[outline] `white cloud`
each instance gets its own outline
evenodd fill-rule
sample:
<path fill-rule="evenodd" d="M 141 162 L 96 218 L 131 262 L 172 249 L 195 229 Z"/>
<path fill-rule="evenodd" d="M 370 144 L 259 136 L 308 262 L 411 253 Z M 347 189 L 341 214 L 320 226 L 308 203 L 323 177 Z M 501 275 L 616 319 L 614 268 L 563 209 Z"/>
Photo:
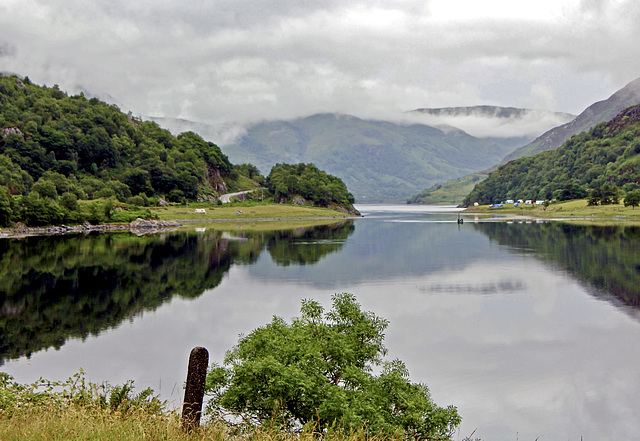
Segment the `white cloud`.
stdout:
<path fill-rule="evenodd" d="M 632 43 L 640 38 L 640 11 L 632 0 L 588 1 L 485 1 L 413 0 L 340 2 L 243 0 L 138 2 L 61 0 L 49 1 L 0 1 L 0 70 L 27 75 L 36 83 L 56 84 L 73 93 L 81 87 L 97 94 L 110 94 L 137 114 L 187 118 L 212 123 L 294 117 L 321 111 L 339 111 L 366 117 L 387 117 L 413 108 L 487 104 L 579 112 L 592 103 L 605 98 L 640 75 L 640 47 Z"/>

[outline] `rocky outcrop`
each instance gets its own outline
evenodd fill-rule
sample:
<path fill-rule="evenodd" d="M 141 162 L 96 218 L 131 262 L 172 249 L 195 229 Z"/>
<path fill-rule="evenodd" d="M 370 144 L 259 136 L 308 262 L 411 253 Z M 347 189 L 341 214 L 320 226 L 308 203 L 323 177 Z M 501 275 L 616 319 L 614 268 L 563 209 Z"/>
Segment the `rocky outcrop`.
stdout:
<path fill-rule="evenodd" d="M 361 213 L 351 205 L 347 206 L 345 205 L 332 202 L 326 205 L 317 204 L 312 201 L 308 200 L 301 196 L 297 195 L 290 200 L 294 205 L 305 206 L 312 206 L 328 208 L 339 212 L 353 216 L 361 216 Z M 280 203 L 285 203 L 290 202 L 286 200 L 281 200 Z"/>
<path fill-rule="evenodd" d="M 206 172 L 206 178 L 210 186 L 219 194 L 224 194 L 228 192 L 228 189 L 226 183 L 223 178 L 219 169 L 207 165 Z"/>
<path fill-rule="evenodd" d="M 0 139 L 3 139 L 13 134 L 19 135 L 20 136 L 24 138 L 24 134 L 19 128 L 15 127 L 9 127 L 7 128 L 3 128 L 0 132 Z"/>
<path fill-rule="evenodd" d="M 169 229 L 174 229 L 181 226 L 180 222 L 174 221 L 146 220 L 138 218 L 129 224 L 129 230 L 133 233 L 139 236 L 143 235 L 152 234 Z"/>
<path fill-rule="evenodd" d="M 0 229 L 0 238 L 36 236 L 60 235 L 76 233 L 104 232 L 123 231 L 130 231 L 137 235 L 150 234 L 177 228 L 181 226 L 180 222 L 174 221 L 146 220 L 139 218 L 129 224 L 113 224 L 93 225 L 86 222 L 82 225 L 70 226 L 65 225 L 44 227 L 27 227 L 22 224 L 15 224 L 13 228 Z"/>
<path fill-rule="evenodd" d="M 623 111 L 607 123 L 607 127 L 609 131 L 610 136 L 614 136 L 618 132 L 622 130 L 628 126 L 633 124 L 637 124 L 640 120 L 640 105 L 636 105 L 628 108 Z"/>

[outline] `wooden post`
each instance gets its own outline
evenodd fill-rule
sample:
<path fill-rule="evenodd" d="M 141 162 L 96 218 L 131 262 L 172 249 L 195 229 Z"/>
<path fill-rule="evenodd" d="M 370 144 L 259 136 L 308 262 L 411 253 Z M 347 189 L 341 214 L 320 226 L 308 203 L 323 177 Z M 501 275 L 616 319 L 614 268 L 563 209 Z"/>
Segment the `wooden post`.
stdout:
<path fill-rule="evenodd" d="M 203 347 L 195 347 L 190 353 L 186 385 L 182 415 L 182 429 L 189 431 L 199 426 L 202 409 L 206 375 L 207 371 L 209 355 L 207 349 Z"/>

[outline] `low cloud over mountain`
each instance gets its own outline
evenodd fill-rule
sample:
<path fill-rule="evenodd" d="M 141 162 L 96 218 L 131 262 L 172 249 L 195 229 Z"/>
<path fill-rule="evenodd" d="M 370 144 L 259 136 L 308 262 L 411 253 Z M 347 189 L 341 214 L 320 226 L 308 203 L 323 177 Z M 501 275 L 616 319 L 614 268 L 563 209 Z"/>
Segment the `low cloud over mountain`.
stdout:
<path fill-rule="evenodd" d="M 537 109 L 528 109 L 492 106 L 483 105 L 482 106 L 433 108 L 425 108 L 417 109 L 408 113 L 412 120 L 425 124 L 436 126 L 448 125 L 461 129 L 474 136 L 484 138 L 490 137 L 495 138 L 529 137 L 534 138 L 548 130 L 573 120 L 576 116 L 571 114 Z"/>

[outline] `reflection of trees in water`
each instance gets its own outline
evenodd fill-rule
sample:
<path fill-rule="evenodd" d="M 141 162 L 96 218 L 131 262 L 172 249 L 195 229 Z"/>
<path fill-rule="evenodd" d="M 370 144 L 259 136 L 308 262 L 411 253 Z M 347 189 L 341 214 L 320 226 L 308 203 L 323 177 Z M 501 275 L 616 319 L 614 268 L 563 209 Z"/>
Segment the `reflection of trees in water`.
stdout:
<path fill-rule="evenodd" d="M 628 306 L 640 307 L 640 227 L 632 226 L 612 226 L 600 227 L 557 223 L 529 224 L 496 223 L 474 223 L 475 228 L 481 231 L 500 244 L 514 247 L 520 250 L 532 250 L 538 258 L 551 262 L 601 291 L 612 295 Z"/>
<path fill-rule="evenodd" d="M 200 296 L 204 290 L 216 287 L 233 262 L 254 263 L 267 243 L 277 236 L 279 241 L 285 241 L 289 233 L 279 232 L 245 233 L 240 241 L 225 237 L 218 231 L 202 234 L 180 232 L 168 234 L 138 237 L 126 233 L 47 237 L 32 237 L 19 240 L 0 240 L 0 365 L 4 359 L 16 358 L 49 347 L 60 348 L 69 337 L 85 338 L 148 310 L 154 310 L 175 295 L 192 298 Z M 347 224 L 340 227 L 324 226 L 310 228 L 292 235 L 290 240 L 317 231 L 321 237 L 335 235 L 346 238 L 351 231 Z M 313 263 L 331 250 L 312 251 L 313 256 L 303 263 Z"/>
<path fill-rule="evenodd" d="M 309 228 L 275 232 L 276 233 L 267 240 L 267 247 L 272 258 L 278 265 L 287 266 L 294 264 L 301 265 L 312 264 L 318 262 L 321 258 L 330 253 L 337 251 L 342 247 L 348 236 L 352 234 L 355 229 L 352 221 L 346 221 L 326 226 L 325 228 L 307 229 Z"/>

